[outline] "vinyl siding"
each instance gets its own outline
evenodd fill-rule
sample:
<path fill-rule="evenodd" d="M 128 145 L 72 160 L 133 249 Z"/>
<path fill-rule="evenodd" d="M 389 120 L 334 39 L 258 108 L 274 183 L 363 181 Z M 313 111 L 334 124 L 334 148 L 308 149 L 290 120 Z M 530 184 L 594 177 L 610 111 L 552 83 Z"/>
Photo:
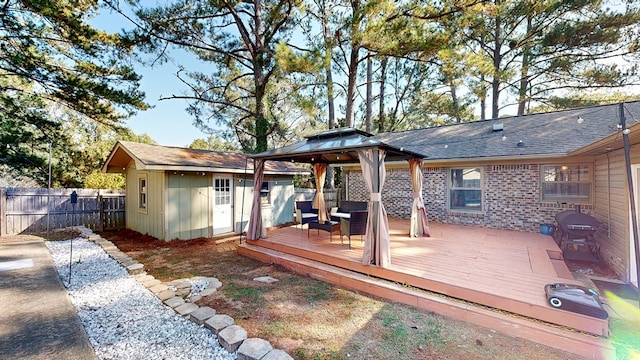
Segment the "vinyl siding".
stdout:
<path fill-rule="evenodd" d="M 628 281 L 630 271 L 636 271 L 629 268 L 629 260 L 630 256 L 629 243 L 631 235 L 630 230 L 630 216 L 629 197 L 626 168 L 623 150 L 619 150 L 600 156 L 596 160 L 596 216 L 602 224 L 601 229 L 597 234 L 597 238 L 601 246 L 601 255 L 607 264 L 626 281 Z M 631 147 L 631 164 L 640 164 L 640 146 Z"/>

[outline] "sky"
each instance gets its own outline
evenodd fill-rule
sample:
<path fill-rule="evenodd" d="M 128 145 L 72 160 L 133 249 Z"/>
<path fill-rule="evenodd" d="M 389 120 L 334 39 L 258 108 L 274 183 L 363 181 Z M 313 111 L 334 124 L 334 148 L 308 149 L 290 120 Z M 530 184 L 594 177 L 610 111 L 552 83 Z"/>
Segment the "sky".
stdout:
<path fill-rule="evenodd" d="M 160 145 L 186 147 L 195 139 L 206 139 L 208 136 L 193 125 L 193 117 L 185 111 L 188 101 L 175 99 L 167 100 L 159 100 L 161 96 L 180 95 L 186 91 L 186 86 L 179 81 L 175 75 L 178 68 L 178 61 L 189 70 L 202 68 L 203 64 L 198 63 L 192 55 L 184 53 L 176 53 L 174 63 L 167 63 L 150 67 L 134 64 L 136 72 L 142 76 L 139 90 L 146 94 L 145 100 L 152 108 L 146 111 L 141 111 L 126 121 L 126 125 L 138 135 L 147 134 Z M 118 14 L 105 12 L 90 21 L 95 28 L 111 32 L 119 32 L 124 28 L 129 28 L 127 21 Z"/>
<path fill-rule="evenodd" d="M 174 94 L 179 95 L 185 88 L 175 76 L 176 68 L 175 64 L 165 64 L 152 68 L 145 68 L 138 66 L 135 71 L 142 77 L 140 90 L 146 93 L 146 102 L 154 107 L 146 111 L 142 111 L 126 121 L 127 126 L 133 130 L 137 135 L 147 134 L 160 145 L 186 147 L 195 139 L 200 138 L 204 139 L 208 136 L 193 125 L 193 117 L 186 112 L 187 101 L 174 99 L 168 100 L 159 100 L 160 97 Z"/>

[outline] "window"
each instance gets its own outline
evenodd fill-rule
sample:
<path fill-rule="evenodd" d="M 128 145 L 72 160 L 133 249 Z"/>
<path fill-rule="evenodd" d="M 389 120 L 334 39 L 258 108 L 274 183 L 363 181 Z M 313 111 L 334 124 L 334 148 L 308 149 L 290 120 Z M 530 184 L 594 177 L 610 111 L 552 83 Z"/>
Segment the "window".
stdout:
<path fill-rule="evenodd" d="M 454 210 L 477 211 L 482 211 L 482 174 L 480 168 L 464 168 L 462 169 L 450 169 L 449 176 L 449 209 Z"/>
<path fill-rule="evenodd" d="M 572 202 L 570 203 L 583 202 L 591 202 L 592 174 L 591 165 L 577 164 L 579 165 L 543 165 L 541 170 L 542 172 L 541 178 L 542 182 L 542 201 L 565 202 Z"/>
<path fill-rule="evenodd" d="M 147 208 L 147 180 L 146 175 L 145 175 L 138 177 L 139 182 L 138 180 L 139 189 L 138 187 L 139 195 L 139 210 L 145 212 L 146 212 Z"/>
<path fill-rule="evenodd" d="M 260 194 L 261 203 L 264 204 L 270 204 L 270 199 L 269 182 L 266 182 L 266 181 L 262 183 Z"/>
<path fill-rule="evenodd" d="M 214 199 L 215 205 L 227 205 L 231 204 L 231 179 L 227 178 L 216 178 L 214 181 L 214 195 L 215 193 Z"/>

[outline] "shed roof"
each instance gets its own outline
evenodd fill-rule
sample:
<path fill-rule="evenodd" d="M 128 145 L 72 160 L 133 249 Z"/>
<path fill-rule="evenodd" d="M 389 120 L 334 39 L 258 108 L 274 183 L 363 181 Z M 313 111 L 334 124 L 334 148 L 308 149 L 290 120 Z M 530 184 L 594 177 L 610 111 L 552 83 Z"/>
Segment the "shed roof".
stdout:
<path fill-rule="evenodd" d="M 102 172 L 115 173 L 122 173 L 133 160 L 137 169 L 144 170 L 196 171 L 213 172 L 240 173 L 248 172 L 253 174 L 253 160 L 247 154 L 214 151 L 146 144 L 126 141 L 118 141 L 114 147 L 102 168 Z M 279 174 L 283 175 L 306 174 L 309 170 L 289 162 L 276 161 L 265 164 L 265 174 Z"/>
<path fill-rule="evenodd" d="M 615 148 L 622 147 L 620 124 L 620 104 L 610 104 L 519 116 L 501 118 L 397 132 L 383 133 L 376 135 L 374 139 L 397 147 L 401 146 L 408 150 L 428 154 L 427 162 L 434 161 L 476 160 L 492 158 L 499 159 L 520 159 L 524 157 L 550 157 L 568 156 L 609 137 L 612 141 L 609 145 Z M 640 118 L 640 101 L 624 103 L 625 116 L 631 127 Z M 602 146 L 600 152 L 613 150 Z"/>

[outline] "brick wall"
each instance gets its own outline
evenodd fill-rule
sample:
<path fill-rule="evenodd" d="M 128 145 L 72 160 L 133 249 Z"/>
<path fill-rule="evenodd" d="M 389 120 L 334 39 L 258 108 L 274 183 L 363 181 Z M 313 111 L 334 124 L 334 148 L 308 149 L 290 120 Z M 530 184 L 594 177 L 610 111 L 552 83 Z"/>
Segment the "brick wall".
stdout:
<path fill-rule="evenodd" d="M 423 168 L 423 196 L 428 217 L 430 221 L 445 223 L 472 225 L 523 231 L 539 232 L 541 223 L 554 223 L 555 214 L 566 209 L 571 209 L 573 205 L 540 202 L 540 172 L 538 164 L 520 164 L 516 165 L 490 165 L 480 166 L 483 174 L 483 212 L 450 211 L 447 205 L 447 174 L 448 168 L 430 167 Z M 388 169 L 386 180 L 382 193 L 382 200 L 389 217 L 409 218 L 411 210 L 412 190 L 408 167 L 404 169 Z M 349 189 L 349 200 L 368 201 L 369 196 L 360 170 L 346 172 Z M 582 211 L 589 214 L 593 211 L 592 206 L 582 206 Z"/>

